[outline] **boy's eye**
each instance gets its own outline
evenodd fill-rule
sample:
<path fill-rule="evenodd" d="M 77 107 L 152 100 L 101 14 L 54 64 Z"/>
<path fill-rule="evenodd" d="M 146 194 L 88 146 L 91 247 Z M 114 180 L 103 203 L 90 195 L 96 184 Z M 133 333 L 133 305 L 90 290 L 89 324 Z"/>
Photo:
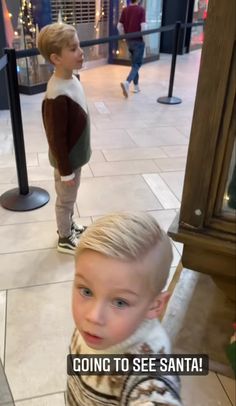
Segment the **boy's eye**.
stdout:
<path fill-rule="evenodd" d="M 80 287 L 79 290 L 81 295 L 85 297 L 91 297 L 92 295 L 92 291 L 88 288 Z"/>
<path fill-rule="evenodd" d="M 125 300 L 118 298 L 119 299 L 114 299 L 113 302 L 113 306 L 114 306 L 120 309 L 124 308 L 129 306 L 129 305 Z"/>

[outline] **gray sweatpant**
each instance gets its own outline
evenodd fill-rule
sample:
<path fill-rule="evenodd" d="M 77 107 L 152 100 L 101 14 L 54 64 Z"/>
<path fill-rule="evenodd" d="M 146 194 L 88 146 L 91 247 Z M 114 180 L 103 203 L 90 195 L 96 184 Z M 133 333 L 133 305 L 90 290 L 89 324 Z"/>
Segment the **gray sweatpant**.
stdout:
<path fill-rule="evenodd" d="M 75 179 L 75 186 L 69 186 L 64 182 L 61 181 L 61 177 L 58 170 L 54 168 L 54 175 L 56 195 L 57 195 L 55 209 L 57 226 L 60 237 L 68 237 L 71 233 L 71 229 L 72 217 L 74 213 L 74 206 L 76 199 L 78 190 L 80 183 L 81 172 L 81 168 L 77 168 L 79 169 L 74 170 L 75 176 L 74 181 Z"/>

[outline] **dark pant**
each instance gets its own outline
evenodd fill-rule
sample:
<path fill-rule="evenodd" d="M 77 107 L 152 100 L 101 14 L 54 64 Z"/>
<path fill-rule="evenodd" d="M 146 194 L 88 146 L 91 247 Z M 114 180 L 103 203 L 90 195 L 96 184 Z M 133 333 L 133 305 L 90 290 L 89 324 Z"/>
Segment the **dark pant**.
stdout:
<path fill-rule="evenodd" d="M 137 85 L 139 80 L 139 74 L 138 72 L 142 64 L 145 45 L 143 41 L 136 41 L 132 40 L 134 41 L 127 41 L 128 47 L 131 57 L 131 69 L 129 74 L 126 80 L 129 82 L 133 81 L 135 85 Z"/>

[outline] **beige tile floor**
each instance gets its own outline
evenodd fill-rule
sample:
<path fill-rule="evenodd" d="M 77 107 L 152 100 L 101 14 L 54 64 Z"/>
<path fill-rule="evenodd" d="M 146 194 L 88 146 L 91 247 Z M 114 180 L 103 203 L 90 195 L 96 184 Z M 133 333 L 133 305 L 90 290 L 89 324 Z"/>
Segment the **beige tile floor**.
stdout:
<path fill-rule="evenodd" d="M 180 206 L 182 188 L 200 58 L 200 50 L 190 54 L 178 57 L 174 91 L 174 95 L 182 98 L 182 104 L 171 106 L 162 105 L 156 102 L 157 97 L 167 95 L 170 66 L 170 56 L 162 55 L 160 61 L 144 65 L 141 72 L 141 94 L 131 94 L 127 100 L 122 97 L 119 82 L 125 78 L 129 68 L 109 65 L 81 71 L 81 76 L 87 96 L 92 120 L 92 139 L 93 153 L 90 163 L 84 168 L 81 188 L 78 195 L 76 216 L 85 224 L 89 224 L 98 216 L 112 210 L 147 210 L 155 216 L 166 231 Z M 29 181 L 29 185 L 37 185 L 49 191 L 51 198 L 47 205 L 35 211 L 18 213 L 0 209 L 0 356 L 17 406 L 65 406 L 64 394 L 66 378 L 65 358 L 73 325 L 70 308 L 71 285 L 73 276 L 73 258 L 56 252 L 57 239 L 54 209 L 55 197 L 52 172 L 47 159 L 47 145 L 42 125 L 40 111 L 43 94 L 32 96 L 21 96 Z M 211 372 L 207 377 L 184 377 L 182 394 L 185 406 L 229 406 L 235 404 L 233 380 Z M 9 111 L 0 111 L 0 194 L 17 185 Z M 172 276 L 181 256 L 181 244 L 173 243 L 174 257 L 171 270 Z"/>

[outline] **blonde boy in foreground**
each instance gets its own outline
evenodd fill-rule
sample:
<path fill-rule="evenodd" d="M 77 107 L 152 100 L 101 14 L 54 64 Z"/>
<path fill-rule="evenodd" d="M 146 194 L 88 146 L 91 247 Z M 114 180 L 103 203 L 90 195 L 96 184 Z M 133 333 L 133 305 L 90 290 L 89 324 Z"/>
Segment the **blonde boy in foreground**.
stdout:
<path fill-rule="evenodd" d="M 73 290 L 73 315 L 76 327 L 71 344 L 71 353 L 79 355 L 86 354 L 100 355 L 105 354 L 167 354 L 171 351 L 169 340 L 163 328 L 157 318 L 161 313 L 168 299 L 168 294 L 162 291 L 166 283 L 172 259 L 172 250 L 170 241 L 166 234 L 161 230 L 153 217 L 145 213 L 140 214 L 114 213 L 101 218 L 91 225 L 82 236 L 76 254 L 76 266 Z M 124 406 L 144 406 L 165 405 L 180 406 L 179 381 L 176 376 L 158 376 L 152 377 L 147 375 L 137 376 L 130 375 L 122 376 L 106 375 L 98 376 L 74 375 L 68 377 L 67 397 L 68 405 L 73 406 L 117 405 Z"/>
<path fill-rule="evenodd" d="M 77 77 L 73 74 L 73 69 L 81 69 L 83 62 L 83 54 L 77 33 L 74 27 L 63 23 L 56 23 L 46 26 L 40 31 L 38 41 L 38 47 L 40 52 L 46 60 L 53 64 L 55 68 L 54 72 L 48 83 L 45 97 L 42 106 L 42 112 L 44 125 L 49 146 L 49 158 L 51 165 L 55 168 L 54 173 L 55 187 L 57 196 L 56 203 L 56 218 L 59 237 L 58 242 L 58 251 L 70 254 L 74 254 L 80 235 L 85 229 L 83 225 L 78 225 L 73 221 L 72 217 L 74 213 L 74 206 L 80 182 L 81 171 L 81 167 L 88 162 L 91 154 L 90 143 L 90 134 L 89 115 L 86 101 L 83 89 L 81 84 Z"/>

